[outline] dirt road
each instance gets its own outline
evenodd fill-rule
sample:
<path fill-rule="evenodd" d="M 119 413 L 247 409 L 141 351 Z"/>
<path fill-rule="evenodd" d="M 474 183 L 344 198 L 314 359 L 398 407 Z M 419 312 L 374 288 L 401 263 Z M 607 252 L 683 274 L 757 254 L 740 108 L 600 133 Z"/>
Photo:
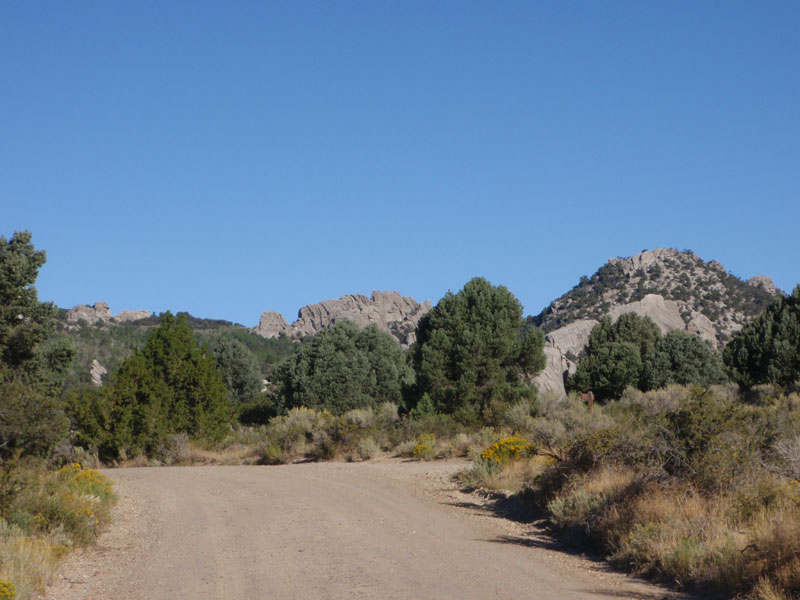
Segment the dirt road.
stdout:
<path fill-rule="evenodd" d="M 503 519 L 481 506 L 480 497 L 459 492 L 449 478 L 464 463 L 452 462 L 417 463 L 392 460 L 360 463 L 316 463 L 269 467 L 190 467 L 108 470 L 120 499 L 112 527 L 101 537 L 98 547 L 70 558 L 46 598 L 53 600 L 203 600 L 324 598 L 427 599 L 535 598 L 539 600 L 672 597 L 659 589 L 605 569 L 602 564 L 547 548 L 547 542 L 528 526 Z"/>

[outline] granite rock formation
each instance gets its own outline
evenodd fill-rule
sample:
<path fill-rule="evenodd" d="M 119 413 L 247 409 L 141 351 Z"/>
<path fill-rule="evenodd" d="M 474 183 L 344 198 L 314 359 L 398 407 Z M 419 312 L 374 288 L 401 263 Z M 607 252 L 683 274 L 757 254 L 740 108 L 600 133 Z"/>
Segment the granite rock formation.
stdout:
<path fill-rule="evenodd" d="M 101 386 L 103 382 L 103 378 L 108 372 L 106 368 L 100 363 L 95 359 L 93 359 L 90 369 L 90 379 L 92 384 L 96 386 Z"/>
<path fill-rule="evenodd" d="M 128 322 L 135 321 L 148 318 L 152 316 L 152 313 L 150 311 L 142 310 L 123 310 L 115 315 L 114 320 L 117 322 Z"/>
<path fill-rule="evenodd" d="M 368 297 L 358 294 L 345 295 L 339 298 L 305 306 L 299 310 L 297 320 L 289 325 L 281 314 L 273 312 L 263 312 L 259 324 L 253 331 L 267 338 L 285 337 L 300 338 L 313 335 L 337 322 L 344 320 L 352 321 L 363 328 L 373 323 L 380 329 L 394 335 L 403 346 L 407 347 L 415 341 L 415 330 L 420 318 L 433 308 L 429 300 L 421 303 L 412 298 L 403 296 L 396 292 L 386 292 L 375 291 Z"/>
<path fill-rule="evenodd" d="M 90 324 L 94 324 L 98 321 L 102 321 L 107 322 L 113 317 L 106 302 L 95 302 L 92 306 L 86 305 L 78 305 L 68 310 L 66 315 L 68 323 L 76 323 L 83 320 Z"/>
<path fill-rule="evenodd" d="M 663 331 L 685 327 L 721 347 L 747 321 L 763 311 L 781 292 L 767 276 L 756 276 L 746 282 L 727 272 L 723 265 L 714 260 L 706 262 L 691 252 L 665 248 L 643 251 L 629 258 L 612 258 L 590 277 L 582 277 L 574 288 L 554 301 L 541 313 L 533 321 L 547 333 L 577 320 L 597 319 L 606 314 L 618 314 L 629 310 L 652 317 Z M 648 302 L 660 305 L 643 306 Z"/>
<path fill-rule="evenodd" d="M 584 319 L 571 322 L 564 326 L 545 335 L 545 350 L 547 361 L 544 371 L 534 380 L 541 390 L 550 390 L 565 394 L 564 383 L 567 373 L 574 372 L 576 364 L 574 360 L 588 343 L 590 334 L 597 321 Z M 665 299 L 659 295 L 649 294 L 641 300 L 612 308 L 607 314 L 614 320 L 627 313 L 634 313 L 652 319 L 663 333 L 675 330 L 683 330 L 697 335 L 717 347 L 717 340 L 713 323 L 703 314 L 695 313 L 687 324 L 681 316 L 676 302 Z"/>
<path fill-rule="evenodd" d="M 780 292 L 770 277 L 762 275 L 752 277 L 748 280 L 748 284 L 755 287 L 760 288 L 770 294 L 775 295 L 779 294 Z"/>
<path fill-rule="evenodd" d="M 82 320 L 89 324 L 95 324 L 99 321 L 105 322 L 109 322 L 113 320 L 117 322 L 127 322 L 141 319 L 148 318 L 153 314 L 148 311 L 140 310 L 124 310 L 113 316 L 106 302 L 97 302 L 92 305 L 77 305 L 67 311 L 66 315 L 67 323 L 74 324 Z"/>

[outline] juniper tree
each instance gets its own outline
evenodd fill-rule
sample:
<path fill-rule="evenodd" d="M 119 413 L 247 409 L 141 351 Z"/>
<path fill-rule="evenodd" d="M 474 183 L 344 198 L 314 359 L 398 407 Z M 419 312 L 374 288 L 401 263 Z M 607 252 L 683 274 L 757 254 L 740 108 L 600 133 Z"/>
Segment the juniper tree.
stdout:
<path fill-rule="evenodd" d="M 780 296 L 760 315 L 745 325 L 726 347 L 723 356 L 732 378 L 743 388 L 749 388 L 758 384 L 772 383 L 787 386 L 800 380 L 800 284 L 789 297 Z"/>
<path fill-rule="evenodd" d="M 0 459 L 17 450 L 30 453 L 47 451 L 67 433 L 68 423 L 61 410 L 56 396 L 60 377 L 72 358 L 72 351 L 66 346 L 47 343 L 55 328 L 56 307 L 50 302 L 39 302 L 35 283 L 39 270 L 46 261 L 45 252 L 34 248 L 30 231 L 15 232 L 10 240 L 0 236 Z"/>
<path fill-rule="evenodd" d="M 538 328 L 525 325 L 522 316 L 522 306 L 509 290 L 502 286 L 495 286 L 480 277 L 470 280 L 459 293 L 448 292 L 431 311 L 420 320 L 417 330 L 417 341 L 409 350 L 417 381 L 411 395 L 413 405 L 425 399 L 439 412 L 452 414 L 463 421 L 494 420 L 505 407 L 522 399 L 535 397 L 536 390 L 529 380 L 544 368 L 545 363 L 543 334 Z"/>

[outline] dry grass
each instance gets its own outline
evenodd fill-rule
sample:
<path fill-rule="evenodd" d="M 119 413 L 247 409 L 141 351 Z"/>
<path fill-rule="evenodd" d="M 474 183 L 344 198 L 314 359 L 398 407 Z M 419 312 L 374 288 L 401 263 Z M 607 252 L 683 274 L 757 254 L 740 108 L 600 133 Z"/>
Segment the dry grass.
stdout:
<path fill-rule="evenodd" d="M 3 469 L 3 501 L 0 522 L 0 581 L 11 582 L 15 587 L 17 600 L 23 600 L 42 590 L 55 573 L 60 559 L 73 548 L 93 543 L 100 529 L 110 518 L 110 508 L 115 500 L 109 480 L 95 470 L 83 468 L 76 463 L 56 471 L 48 470 L 39 464 L 22 467 L 6 464 Z"/>
<path fill-rule="evenodd" d="M 16 589 L 16 599 L 21 600 L 31 597 L 36 593 L 42 591 L 47 583 L 51 581 L 57 571 L 60 559 L 67 547 L 51 537 L 31 537 L 17 527 L 0 520 L 0 581 L 8 581 L 13 583 Z"/>
<path fill-rule="evenodd" d="M 743 398 L 733 386 L 720 386 L 711 391 L 674 386 L 647 394 L 628 390 L 620 401 L 596 407 L 592 415 L 572 397 L 543 396 L 528 414 L 526 406 L 515 406 L 506 416 L 507 423 L 522 426 L 540 455 L 533 459 L 495 466 L 473 454 L 474 467 L 459 475 L 464 487 L 523 492 L 544 508 L 557 531 L 567 532 L 573 541 L 582 536 L 620 566 L 687 588 L 706 589 L 731 597 L 769 600 L 800 599 L 800 463 L 800 395 L 782 395 L 772 387 Z"/>
<path fill-rule="evenodd" d="M 468 489 L 484 489 L 494 491 L 508 491 L 514 493 L 520 492 L 530 486 L 553 462 L 552 458 L 540 455 L 529 458 L 512 461 L 502 466 L 481 459 L 479 451 L 471 468 L 462 472 L 457 475 L 458 480 Z"/>

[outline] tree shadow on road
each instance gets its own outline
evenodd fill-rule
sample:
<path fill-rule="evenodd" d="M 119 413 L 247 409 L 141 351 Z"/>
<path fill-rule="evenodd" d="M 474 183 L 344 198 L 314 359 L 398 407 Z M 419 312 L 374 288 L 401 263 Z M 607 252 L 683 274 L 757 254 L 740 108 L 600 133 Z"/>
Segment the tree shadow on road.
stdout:
<path fill-rule="evenodd" d="M 543 526 L 545 522 L 545 514 L 535 506 L 533 502 L 524 494 L 507 495 L 499 492 L 476 491 L 467 495 L 473 498 L 459 502 L 448 502 L 449 505 L 472 509 L 482 514 L 510 520 L 520 523 L 539 523 Z"/>
<path fill-rule="evenodd" d="M 549 526 L 545 513 L 535 505 L 531 498 L 524 494 L 508 495 L 502 493 L 482 491 L 464 495 L 466 500 L 446 504 L 471 510 L 481 515 L 505 519 L 531 526 L 523 535 L 502 535 L 485 541 L 491 543 L 516 545 L 525 547 L 543 549 L 580 557 L 593 563 L 590 568 L 599 572 L 618 572 L 631 576 L 630 572 L 616 568 L 604 559 L 599 550 L 588 541 L 588 532 L 579 527 L 557 530 Z M 633 592 L 598 588 L 587 592 L 594 595 L 606 597 L 632 598 L 643 600 L 713 600 L 725 597 L 718 594 L 698 591 L 690 592 L 678 592 L 674 588 L 665 586 L 664 592 Z M 642 583 L 653 583 L 641 578 Z"/>

